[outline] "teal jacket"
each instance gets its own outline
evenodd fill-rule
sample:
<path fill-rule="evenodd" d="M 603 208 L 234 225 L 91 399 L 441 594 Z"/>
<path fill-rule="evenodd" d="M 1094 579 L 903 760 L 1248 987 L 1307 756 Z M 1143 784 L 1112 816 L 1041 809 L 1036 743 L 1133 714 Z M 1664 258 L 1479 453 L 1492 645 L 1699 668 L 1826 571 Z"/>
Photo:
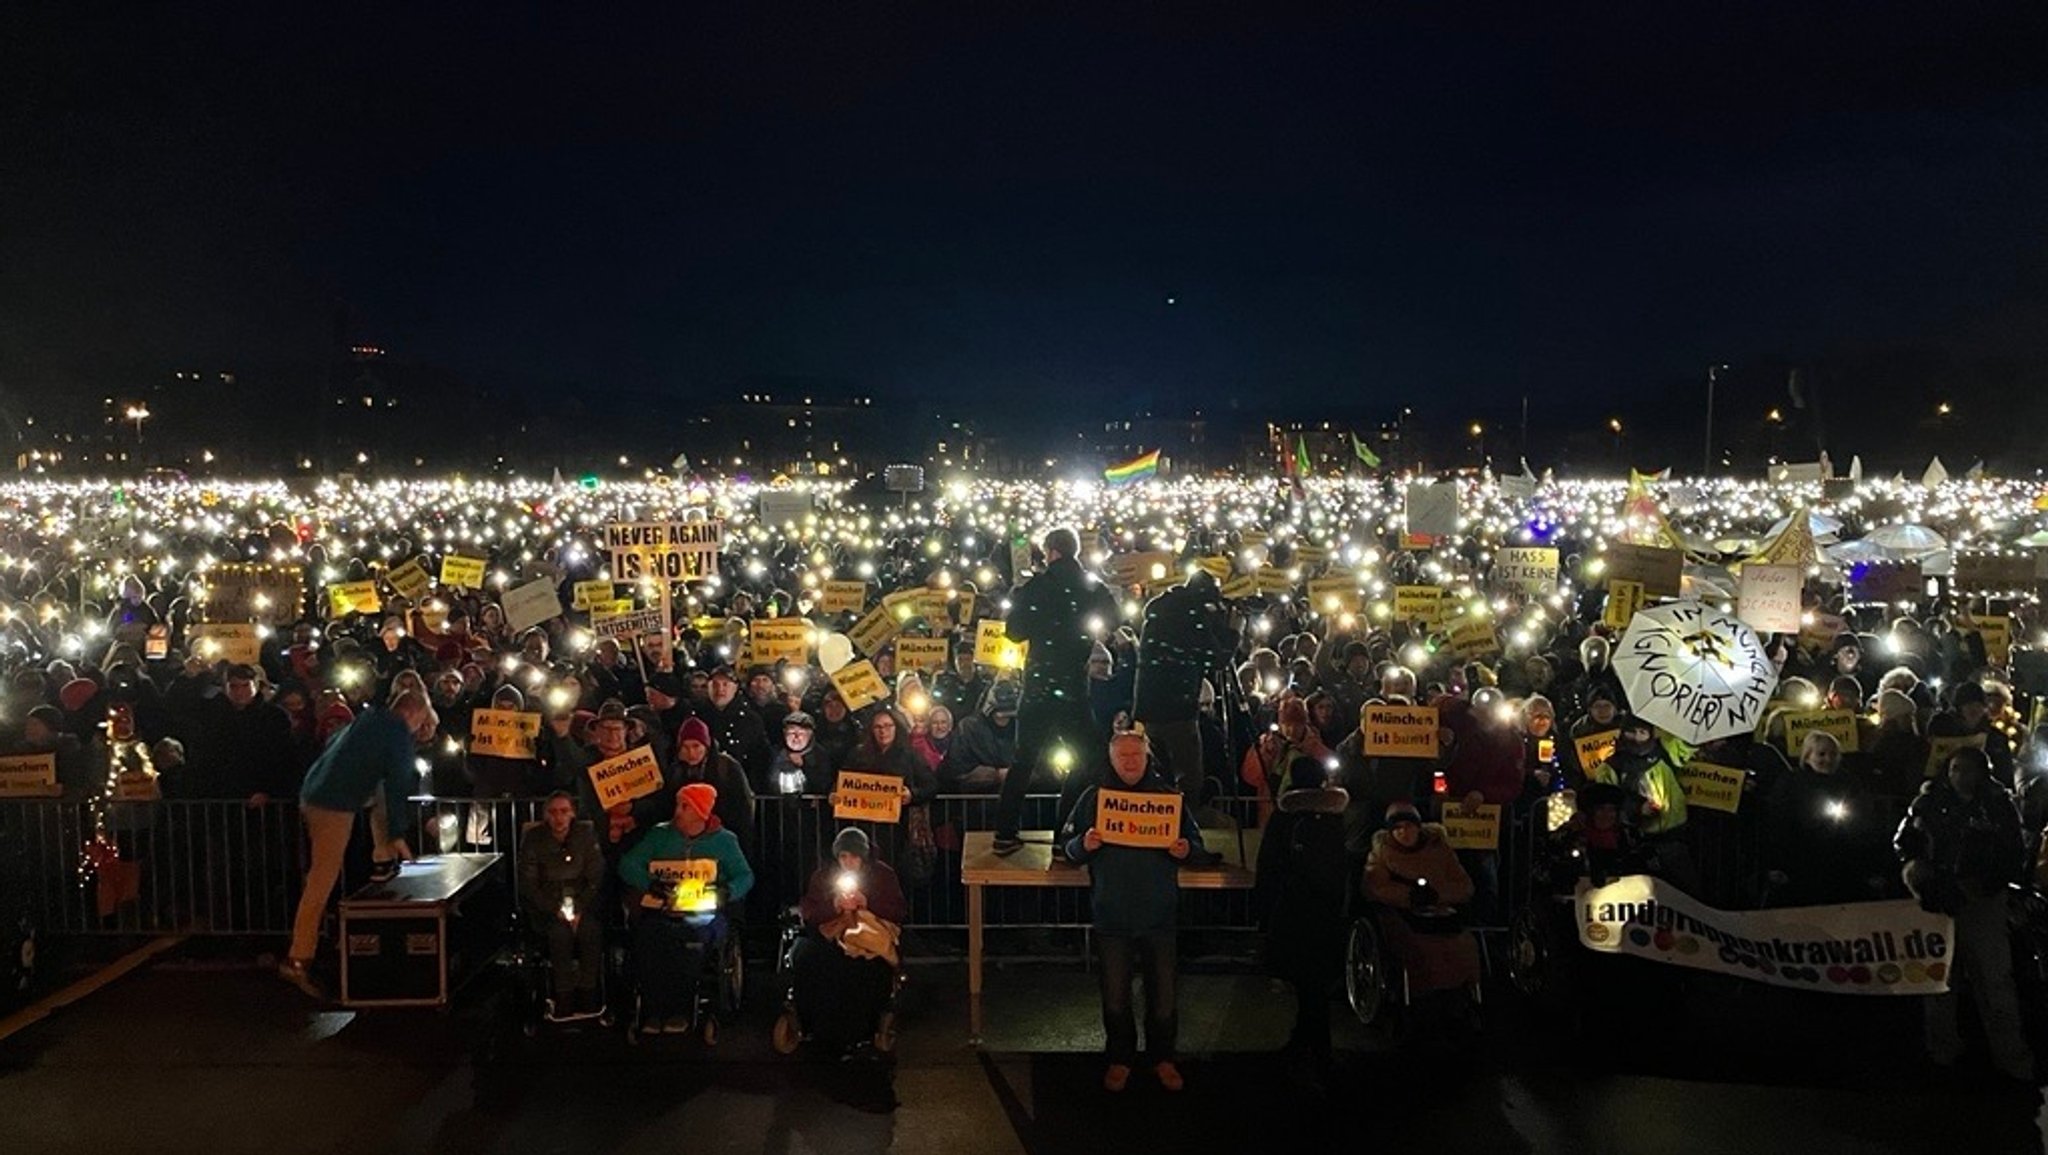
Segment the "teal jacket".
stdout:
<path fill-rule="evenodd" d="M 690 859 L 715 859 L 718 863 L 718 881 L 725 891 L 723 902 L 735 902 L 744 898 L 754 885 L 754 875 L 734 835 L 723 827 L 707 831 L 693 840 L 687 837 L 672 821 L 655 826 L 621 858 L 618 868 L 619 877 L 635 890 L 646 891 L 650 885 L 650 862 Z"/>
<path fill-rule="evenodd" d="M 403 838 L 411 832 L 415 809 L 407 802 L 421 784 L 418 756 L 408 723 L 388 709 L 372 706 L 333 736 L 308 771 L 301 786 L 300 803 L 328 810 L 355 812 L 367 806 L 380 785 L 384 788 L 390 836 Z"/>

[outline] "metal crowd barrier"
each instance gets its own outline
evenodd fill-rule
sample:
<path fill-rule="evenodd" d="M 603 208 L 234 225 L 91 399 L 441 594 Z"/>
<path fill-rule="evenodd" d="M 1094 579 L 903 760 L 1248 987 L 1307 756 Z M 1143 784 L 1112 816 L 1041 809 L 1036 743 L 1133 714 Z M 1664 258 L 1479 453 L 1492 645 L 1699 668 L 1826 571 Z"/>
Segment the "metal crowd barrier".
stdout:
<path fill-rule="evenodd" d="M 0 878 L 0 899 L 26 912 L 46 934 L 139 934 L 281 935 L 289 933 L 307 859 L 296 805 L 282 802 L 253 807 L 238 801 L 169 801 L 109 806 L 104 831 L 122 861 L 98 878 L 90 864 L 95 822 L 89 805 L 46 800 L 0 800 L 0 847 L 8 848 L 9 869 Z M 777 912 L 797 901 L 840 827 L 825 796 L 763 796 L 744 842 L 758 879 L 749 912 L 771 926 Z M 936 850 L 927 879 L 905 879 L 915 929 L 958 929 L 966 926 L 966 893 L 959 881 L 961 850 L 968 832 L 993 830 L 997 799 L 992 795 L 944 795 L 927 804 Z M 406 803 L 415 809 L 417 852 L 497 851 L 515 862 L 522 829 L 540 816 L 544 799 L 420 797 Z M 1703 879 L 1703 901 L 1727 907 L 1749 906 L 1759 891 L 1758 823 L 1749 816 L 1700 815 L 1688 824 L 1688 838 Z M 1014 928 L 1082 928 L 1091 922 L 1086 889 L 1000 887 L 986 893 L 987 926 Z M 1533 857 L 1543 836 L 1542 805 L 1529 805 L 1503 826 L 1498 865 L 1502 924 L 1528 899 Z M 1239 891 L 1188 891 L 1183 894 L 1183 925 L 1192 930 L 1249 930 L 1257 924 L 1250 893 Z M 905 826 L 866 826 L 879 856 L 900 867 L 905 861 Z M 1024 828 L 1053 829 L 1055 796 L 1028 797 Z M 1219 807 L 1226 820 L 1252 826 L 1256 809 L 1251 799 L 1224 799 Z M 357 868 L 368 866 L 368 838 L 361 823 L 354 857 Z"/>

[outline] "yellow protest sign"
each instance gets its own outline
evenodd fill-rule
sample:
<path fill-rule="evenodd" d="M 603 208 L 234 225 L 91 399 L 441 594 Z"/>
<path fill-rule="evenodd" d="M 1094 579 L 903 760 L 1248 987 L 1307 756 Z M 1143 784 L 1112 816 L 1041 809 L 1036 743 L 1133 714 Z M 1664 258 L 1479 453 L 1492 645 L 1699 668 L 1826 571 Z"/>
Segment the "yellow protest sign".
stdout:
<path fill-rule="evenodd" d="M 1348 574 L 1340 576 L 1332 576 L 1310 580 L 1307 585 L 1310 607 L 1319 613 L 1330 614 L 1345 612 L 1357 613 L 1361 607 L 1361 594 L 1354 576 Z"/>
<path fill-rule="evenodd" d="M 977 664 L 1005 670 L 1022 669 L 1028 654 L 1028 645 L 1012 641 L 1006 636 L 1004 623 L 998 620 L 984 620 L 977 624 L 975 659 Z"/>
<path fill-rule="evenodd" d="M 418 602 L 424 599 L 431 590 L 432 580 L 425 567 L 418 558 L 413 558 L 391 569 L 386 575 L 386 580 L 399 595 L 410 601 Z"/>
<path fill-rule="evenodd" d="M 810 624 L 802 618 L 785 618 L 751 622 L 749 638 L 752 663 L 770 665 L 783 661 L 801 665 L 808 661 L 810 630 Z"/>
<path fill-rule="evenodd" d="M 327 587 L 332 615 L 338 617 L 352 613 L 373 614 L 379 612 L 383 606 L 374 580 L 332 584 Z"/>
<path fill-rule="evenodd" d="M 923 587 L 912 587 L 894 591 L 883 596 L 881 608 L 899 623 L 906 623 L 911 619 L 921 615 L 926 592 Z"/>
<path fill-rule="evenodd" d="M 1367 706 L 1364 720 L 1365 738 L 1363 750 L 1366 755 L 1376 757 L 1436 758 L 1439 752 L 1439 719 L 1436 707 L 1376 704 Z"/>
<path fill-rule="evenodd" d="M 469 754 L 514 759 L 534 759 L 537 755 L 537 742 L 541 721 L 540 713 L 495 709 L 475 709 L 471 715 Z"/>
<path fill-rule="evenodd" d="M 2004 666 L 2009 664 L 2012 641 L 2010 617 L 2001 616 L 1979 616 L 1972 619 L 1969 628 L 1979 635 L 1985 648 L 1987 660 L 1991 665 Z"/>
<path fill-rule="evenodd" d="M 1239 543 L 1241 548 L 1248 549 L 1263 549 L 1267 547 L 1270 541 L 1270 536 L 1265 530 L 1257 529 L 1245 529 L 1239 533 Z"/>
<path fill-rule="evenodd" d="M 606 809 L 657 792 L 662 784 L 661 772 L 653 751 L 647 746 L 640 746 L 614 757 L 600 761 L 590 766 L 587 771 L 600 807 Z"/>
<path fill-rule="evenodd" d="M 224 661 L 234 664 L 258 665 L 261 654 L 261 640 L 257 625 L 246 623 L 204 623 L 192 626 L 187 633 L 194 650 L 206 662 Z"/>
<path fill-rule="evenodd" d="M 887 606 L 877 606 L 846 630 L 846 636 L 862 653 L 872 655 L 878 652 L 900 629 L 900 623 Z"/>
<path fill-rule="evenodd" d="M 1732 814 L 1737 813 L 1741 801 L 1746 774 L 1742 770 L 1703 762 L 1693 762 L 1678 771 L 1677 776 L 1683 791 L 1687 805 Z"/>
<path fill-rule="evenodd" d="M 1229 578 L 1233 570 L 1233 560 L 1227 556 L 1206 556 L 1195 560 L 1196 566 L 1221 582 Z"/>
<path fill-rule="evenodd" d="M 624 616 L 636 612 L 631 598 L 594 601 L 587 607 L 590 611 L 593 625 L 615 618 Z"/>
<path fill-rule="evenodd" d="M 949 663 L 949 644 L 947 638 L 899 637 L 895 643 L 894 651 L 898 670 L 942 670 L 947 668 Z"/>
<path fill-rule="evenodd" d="M 1258 593 L 1276 596 L 1290 594 L 1295 583 L 1286 570 L 1273 566 L 1260 566 L 1254 576 Z"/>
<path fill-rule="evenodd" d="M 1255 595 L 1258 591 L 1257 581 L 1254 576 L 1248 574 L 1231 577 L 1223 582 L 1221 588 L 1221 596 L 1228 600 L 1241 600 Z"/>
<path fill-rule="evenodd" d="M 891 775 L 841 771 L 837 776 L 832 797 L 834 819 L 848 819 L 893 824 L 900 821 L 903 802 L 907 789 L 902 779 Z"/>
<path fill-rule="evenodd" d="M 867 583 L 863 581 L 826 581 L 820 591 L 819 608 L 823 613 L 832 614 L 847 612 L 860 614 L 866 606 Z"/>
<path fill-rule="evenodd" d="M 440 569 L 439 580 L 442 587 L 479 590 L 483 588 L 487 562 L 483 559 L 451 555 L 443 559 Z"/>
<path fill-rule="evenodd" d="M 1292 561 L 1306 570 L 1313 570 L 1325 565 L 1328 560 L 1328 550 L 1322 547 L 1311 545 L 1296 545 L 1292 552 Z"/>
<path fill-rule="evenodd" d="M 1394 615 L 1397 620 L 1404 623 L 1419 621 L 1432 628 L 1439 624 L 1444 591 L 1440 587 L 1425 585 L 1401 585 L 1395 587 Z"/>
<path fill-rule="evenodd" d="M 952 599 L 948 591 L 941 589 L 927 589 L 915 600 L 916 612 L 935 628 L 943 628 L 950 625 L 950 610 Z"/>
<path fill-rule="evenodd" d="M 1644 585 L 1640 582 L 1622 579 L 1611 579 L 1608 585 L 1608 592 L 1603 613 L 1603 624 L 1612 628 L 1625 629 L 1636 613 L 1647 604 L 1647 595 Z"/>
<path fill-rule="evenodd" d="M 719 901 L 715 889 L 718 876 L 718 861 L 708 858 L 650 860 L 648 870 L 651 882 L 664 884 L 673 887 L 667 905 L 673 911 L 693 912 L 715 910 Z M 660 908 L 664 905 L 661 898 L 651 893 L 641 899 L 642 908 Z"/>
<path fill-rule="evenodd" d="M 614 599 L 614 583 L 608 580 L 575 581 L 572 586 L 572 608 L 578 610 L 590 610 L 594 606 L 601 603 L 611 603 Z"/>
<path fill-rule="evenodd" d="M 1174 555 L 1165 551 L 1145 551 L 1115 555 L 1110 558 L 1105 568 L 1105 573 L 1113 585 L 1128 587 L 1165 579 L 1174 574 Z"/>
<path fill-rule="evenodd" d="M 1929 779 L 1946 772 L 1946 764 L 1952 755 L 1963 749 L 1985 749 L 1986 735 L 1979 733 L 1961 737 L 1929 737 L 1929 754 L 1924 773 Z"/>
<path fill-rule="evenodd" d="M 1497 804 L 1482 804 L 1472 807 L 1446 804 L 1441 815 L 1447 845 L 1456 850 L 1496 850 L 1499 844 L 1501 807 Z"/>
<path fill-rule="evenodd" d="M 1141 792 L 1101 789 L 1097 793 L 1095 828 L 1103 843 L 1128 847 L 1165 849 L 1180 837 L 1182 821 L 1182 796 L 1173 792 Z"/>
<path fill-rule="evenodd" d="M 1847 709 L 1817 709 L 1801 711 L 1787 711 L 1782 716 L 1785 722 L 1785 743 L 1787 751 L 1796 756 L 1801 752 L 1807 733 L 1818 732 L 1827 733 L 1836 739 L 1843 753 L 1858 753 L 1858 729 L 1855 714 Z"/>
<path fill-rule="evenodd" d="M 1476 658 L 1500 652 L 1500 648 L 1493 622 L 1483 619 L 1465 619 L 1452 626 L 1449 632 L 1449 640 L 1458 657 L 1465 658 Z"/>
<path fill-rule="evenodd" d="M 55 753 L 34 754 L 0 757 L 0 797 L 26 798 L 61 796 L 62 790 L 56 777 Z"/>
<path fill-rule="evenodd" d="M 851 662 L 830 674 L 830 678 L 849 710 L 857 710 L 867 705 L 888 699 L 891 695 L 890 690 L 868 658 Z"/>
<path fill-rule="evenodd" d="M 1618 743 L 1619 729 L 1594 732 L 1572 740 L 1581 770 L 1588 772 L 1611 759 Z"/>

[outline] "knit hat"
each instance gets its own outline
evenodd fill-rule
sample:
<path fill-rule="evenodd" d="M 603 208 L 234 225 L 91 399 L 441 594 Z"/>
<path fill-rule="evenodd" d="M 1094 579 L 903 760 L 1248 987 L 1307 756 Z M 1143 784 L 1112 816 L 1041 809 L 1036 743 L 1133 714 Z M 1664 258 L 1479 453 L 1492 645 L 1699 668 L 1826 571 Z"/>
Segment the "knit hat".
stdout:
<path fill-rule="evenodd" d="M 75 678 L 66 683 L 59 691 L 59 702 L 67 712 L 77 713 L 85 709 L 99 691 L 99 687 L 89 679 Z"/>
<path fill-rule="evenodd" d="M 782 723 L 784 728 L 793 727 L 798 727 L 806 729 L 815 729 L 815 723 L 810 714 L 800 710 L 794 710 L 785 716 Z"/>
<path fill-rule="evenodd" d="M 1419 811 L 1412 803 L 1405 801 L 1395 801 L 1387 807 L 1384 817 L 1385 825 L 1390 828 L 1404 822 L 1420 824 L 1422 820 Z"/>
<path fill-rule="evenodd" d="M 705 782 L 692 782 L 682 787 L 678 792 L 678 798 L 707 822 L 712 820 L 717 798 L 716 788 Z"/>
<path fill-rule="evenodd" d="M 841 854 L 851 853 L 864 860 L 871 857 L 872 849 L 870 840 L 866 832 L 856 827 L 849 827 L 840 831 L 834 839 L 831 848 L 831 853 L 835 858 Z"/>
<path fill-rule="evenodd" d="M 692 716 L 682 723 L 678 731 L 678 745 L 692 740 L 707 746 L 711 745 L 711 731 L 702 718 Z"/>

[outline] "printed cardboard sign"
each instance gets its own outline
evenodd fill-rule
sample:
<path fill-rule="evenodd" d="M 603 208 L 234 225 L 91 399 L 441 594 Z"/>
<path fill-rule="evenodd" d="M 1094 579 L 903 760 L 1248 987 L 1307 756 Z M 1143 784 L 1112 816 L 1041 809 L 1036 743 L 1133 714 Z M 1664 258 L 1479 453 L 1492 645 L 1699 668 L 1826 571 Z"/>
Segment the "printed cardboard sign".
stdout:
<path fill-rule="evenodd" d="M 1617 580 L 1635 582 L 1651 597 L 1676 597 L 1680 596 L 1684 557 L 1680 550 L 1613 542 L 1602 557 L 1604 561 L 1603 573 L 1610 585 Z"/>
<path fill-rule="evenodd" d="M 834 818 L 893 824 L 900 821 L 906 788 L 902 779 L 891 775 L 841 771 L 837 776 L 832 797 Z"/>
<path fill-rule="evenodd" d="M 1362 607 L 1361 594 L 1355 577 L 1349 574 L 1312 579 L 1308 583 L 1309 606 L 1314 610 L 1322 614 L 1355 613 Z"/>
<path fill-rule="evenodd" d="M 413 558 L 391 569 L 386 575 L 386 580 L 399 595 L 415 603 L 425 599 L 432 587 L 432 579 L 419 558 Z"/>
<path fill-rule="evenodd" d="M 1433 483 L 1417 482 L 1407 486 L 1405 507 L 1407 536 L 1435 539 L 1453 537 L 1458 532 L 1459 492 L 1456 482 Z"/>
<path fill-rule="evenodd" d="M 1447 804 L 1440 815 L 1445 832 L 1447 845 L 1456 850 L 1495 850 L 1499 846 L 1501 806 L 1497 804 L 1482 804 L 1475 807 Z"/>
<path fill-rule="evenodd" d="M 1434 758 L 1439 755 L 1439 716 L 1435 707 L 1378 704 L 1366 707 L 1364 754 L 1374 757 Z"/>
<path fill-rule="evenodd" d="M 1953 754 L 1964 749 L 1985 749 L 1986 735 L 1980 733 L 1958 737 L 1929 737 L 1930 750 L 1924 773 L 1926 777 L 1931 778 L 1946 772 L 1946 763 Z"/>
<path fill-rule="evenodd" d="M 1444 590 L 1438 586 L 1420 585 L 1401 585 L 1395 587 L 1394 617 L 1402 623 L 1420 621 L 1432 628 L 1440 624 Z"/>
<path fill-rule="evenodd" d="M 681 912 L 698 912 L 715 910 L 718 904 L 718 896 L 715 889 L 718 878 L 718 861 L 710 858 L 651 860 L 648 865 L 650 883 L 663 883 L 673 887 L 667 905 L 670 910 Z M 658 909 L 664 906 L 662 899 L 651 891 L 642 897 L 640 905 L 644 908 Z"/>
<path fill-rule="evenodd" d="M 840 693 L 849 711 L 860 709 L 868 705 L 888 699 L 892 694 L 869 659 L 860 659 L 849 663 L 828 675 Z"/>
<path fill-rule="evenodd" d="M 444 558 L 440 568 L 439 581 L 444 588 L 482 590 L 488 563 L 485 559 L 451 555 Z"/>
<path fill-rule="evenodd" d="M 1294 582 L 1286 570 L 1273 566 L 1261 566 L 1256 572 L 1254 576 L 1259 593 L 1276 596 L 1290 594 L 1294 587 Z"/>
<path fill-rule="evenodd" d="M 1625 579 L 1609 579 L 1608 591 L 1603 611 L 1603 624 L 1616 629 L 1625 629 L 1636 614 L 1647 604 L 1648 598 L 1646 589 L 1642 583 Z"/>
<path fill-rule="evenodd" d="M 614 601 L 615 584 L 608 580 L 577 581 L 572 586 L 572 609 L 588 611 L 596 604 Z"/>
<path fill-rule="evenodd" d="M 1985 648 L 1987 661 L 1992 665 L 2005 666 L 2009 664 L 2012 642 L 2011 621 L 2009 617 L 2001 615 L 1976 616 L 1964 627 L 1979 634 Z"/>
<path fill-rule="evenodd" d="M 976 664 L 1006 670 L 1022 669 L 1028 655 L 1028 644 L 1011 641 L 1006 635 L 1004 623 L 1000 620 L 986 619 L 977 624 L 975 658 Z"/>
<path fill-rule="evenodd" d="M 611 576 L 618 581 L 698 579 L 716 573 L 717 554 L 723 549 L 725 525 L 723 520 L 612 523 L 605 529 L 605 546 L 611 556 Z"/>
<path fill-rule="evenodd" d="M 600 807 L 606 809 L 655 793 L 662 785 L 661 772 L 652 749 L 647 746 L 640 746 L 619 755 L 593 764 L 587 770 Z"/>
<path fill-rule="evenodd" d="M 1739 769 L 1703 762 L 1693 762 L 1677 771 L 1677 776 L 1688 806 L 1735 814 L 1740 806 L 1746 774 Z"/>
<path fill-rule="evenodd" d="M 1172 577 L 1175 571 L 1173 553 L 1164 551 L 1147 551 L 1114 555 L 1109 559 L 1104 571 L 1113 585 L 1126 587 Z"/>
<path fill-rule="evenodd" d="M 187 632 L 194 651 L 207 662 L 224 661 L 233 664 L 255 665 L 260 663 L 262 643 L 257 625 L 246 623 L 203 623 L 192 626 Z"/>
<path fill-rule="evenodd" d="M 1105 844 L 1129 847 L 1164 849 L 1170 847 L 1180 836 L 1182 821 L 1182 796 L 1172 792 L 1141 792 L 1098 789 L 1095 830 Z"/>
<path fill-rule="evenodd" d="M 299 567 L 258 563 L 222 563 L 207 569 L 203 576 L 203 608 L 206 620 L 216 622 L 252 621 L 275 626 L 295 619 L 303 612 L 304 588 L 303 574 Z"/>
<path fill-rule="evenodd" d="M 1618 744 L 1619 730 L 1613 729 L 1588 734 L 1573 740 L 1575 753 L 1582 771 L 1588 772 L 1611 759 Z"/>
<path fill-rule="evenodd" d="M 861 613 L 866 606 L 867 583 L 863 581 L 828 581 L 823 584 L 818 604 L 820 611 L 828 614 L 845 613 Z"/>
<path fill-rule="evenodd" d="M 1785 743 L 1787 751 L 1796 757 L 1801 751 L 1807 734 L 1813 732 L 1826 733 L 1834 737 L 1844 754 L 1858 753 L 1858 730 L 1855 713 L 1847 709 L 1817 709 L 1801 711 L 1788 711 L 1782 715 L 1785 722 Z"/>
<path fill-rule="evenodd" d="M 777 619 L 754 621 L 750 627 L 751 660 L 756 664 L 770 665 L 784 661 L 800 665 L 808 661 L 810 642 L 810 624 L 802 618 Z"/>
<path fill-rule="evenodd" d="M 888 606 L 878 606 L 868 612 L 846 631 L 846 636 L 860 652 L 870 655 L 877 653 L 902 627 Z"/>
<path fill-rule="evenodd" d="M 1453 626 L 1449 633 L 1450 644 L 1460 658 L 1476 658 L 1501 652 L 1494 625 L 1489 619 L 1466 619 Z"/>
<path fill-rule="evenodd" d="M 469 751 L 473 755 L 529 760 L 537 757 L 537 742 L 541 721 L 540 713 L 495 709 L 472 710 Z"/>
<path fill-rule="evenodd" d="M 382 604 L 375 580 L 333 584 L 327 587 L 332 617 L 341 617 L 352 613 L 373 614 L 381 612 Z"/>
<path fill-rule="evenodd" d="M 61 796 L 61 789 L 56 776 L 55 753 L 34 754 L 0 757 L 0 797 L 27 798 Z"/>
<path fill-rule="evenodd" d="M 1801 566 L 1746 564 L 1741 568 L 1738 617 L 1757 631 L 1765 633 L 1799 633 L 1802 622 L 1802 599 L 1804 572 Z"/>
<path fill-rule="evenodd" d="M 1549 594 L 1556 589 L 1559 575 L 1559 551 L 1553 547 L 1510 547 L 1497 550 L 1492 571 L 1493 588 L 1502 592 L 1516 592 L 1536 596 Z"/>
<path fill-rule="evenodd" d="M 645 609 L 622 612 L 593 613 L 592 632 L 599 637 L 607 637 L 620 639 L 648 635 L 664 635 L 666 631 L 662 610 L 657 606 Z"/>
<path fill-rule="evenodd" d="M 507 590 L 500 600 L 508 629 L 516 634 L 565 613 L 554 584 L 549 578 L 538 578 Z"/>
<path fill-rule="evenodd" d="M 1258 580 L 1251 574 L 1232 576 L 1223 582 L 1220 590 L 1221 596 L 1227 600 L 1242 600 L 1258 594 Z"/>
<path fill-rule="evenodd" d="M 894 649 L 898 670 L 943 670 L 949 668 L 950 648 L 946 638 L 898 637 Z"/>

